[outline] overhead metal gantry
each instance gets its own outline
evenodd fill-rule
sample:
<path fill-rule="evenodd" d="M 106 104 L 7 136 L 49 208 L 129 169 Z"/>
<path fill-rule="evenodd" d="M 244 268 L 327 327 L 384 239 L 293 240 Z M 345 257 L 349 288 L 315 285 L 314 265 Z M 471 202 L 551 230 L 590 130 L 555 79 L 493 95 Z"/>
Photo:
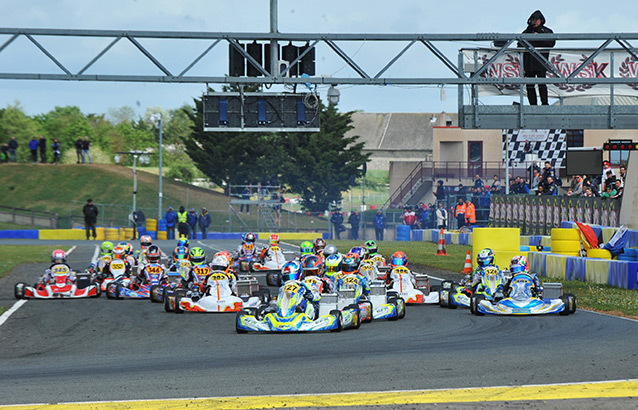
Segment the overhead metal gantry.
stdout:
<path fill-rule="evenodd" d="M 632 43 L 638 40 L 638 33 L 503 34 L 499 33 L 455 34 L 402 34 L 256 33 L 175 32 L 155 31 L 42 29 L 0 28 L 0 64 L 9 47 L 19 38 L 25 38 L 58 67 L 59 72 L 28 72 L 21 70 L 0 72 L 0 79 L 184 83 L 220 84 L 397 85 L 458 85 L 459 122 L 462 127 L 471 128 L 638 128 L 638 106 L 614 106 L 614 92 L 621 86 L 632 88 L 625 95 L 638 95 L 638 52 Z M 523 106 L 524 84 L 546 84 L 556 87 L 606 87 L 611 103 L 607 106 Z M 107 58 L 110 50 L 119 42 L 128 42 L 155 67 L 156 74 L 118 74 L 96 71 L 96 63 Z M 88 54 L 80 69 L 74 70 L 64 63 L 66 50 L 55 52 L 40 39 L 49 37 L 104 38 L 111 39 L 104 47 Z M 210 75 L 191 75 L 192 70 L 208 55 L 225 46 L 235 48 L 261 75 L 256 77 L 235 77 L 227 75 L 228 58 L 227 47 L 222 50 L 227 63 L 218 66 Z M 241 43 L 256 42 L 271 44 L 271 54 L 282 43 L 303 42 L 309 46 L 288 66 L 281 69 L 278 61 L 271 58 L 270 66 L 260 63 L 243 48 Z M 583 58 L 563 70 L 533 46 L 531 42 L 551 39 L 567 44 L 571 42 L 596 44 L 592 48 L 580 49 Z M 202 40 L 204 44 L 198 56 L 192 59 L 170 56 L 170 63 L 181 68 L 174 71 L 168 69 L 169 64 L 144 44 L 149 40 Z M 351 69 L 350 76 L 339 77 L 326 75 L 288 77 L 289 70 L 301 61 L 310 50 L 316 50 L 317 57 L 332 53 L 331 66 L 321 67 L 321 72 L 337 72 L 343 63 Z M 548 71 L 548 78 L 523 78 L 519 67 L 517 76 L 510 72 L 500 75 L 495 68 L 503 58 L 515 59 L 525 51 L 544 64 Z M 520 105 L 483 105 L 479 98 L 483 89 L 516 90 L 520 96 Z M 373 61 L 382 68 L 371 69 L 369 61 L 360 61 L 357 52 L 345 51 L 358 43 L 385 50 L 390 43 L 396 50 L 389 53 L 383 61 Z M 604 53 L 611 54 L 611 63 L 607 62 L 604 71 L 590 70 Z M 411 68 L 411 75 L 389 75 L 398 66 Z M 614 61 L 621 61 L 625 66 L 621 76 L 614 74 Z M 468 43 L 476 46 L 459 51 L 458 43 L 467 47 Z M 426 64 L 421 63 L 424 55 L 432 60 Z M 435 77 L 428 73 L 448 73 Z M 467 95 L 464 87 L 470 87 Z M 464 104 L 467 96 L 470 104 Z"/>

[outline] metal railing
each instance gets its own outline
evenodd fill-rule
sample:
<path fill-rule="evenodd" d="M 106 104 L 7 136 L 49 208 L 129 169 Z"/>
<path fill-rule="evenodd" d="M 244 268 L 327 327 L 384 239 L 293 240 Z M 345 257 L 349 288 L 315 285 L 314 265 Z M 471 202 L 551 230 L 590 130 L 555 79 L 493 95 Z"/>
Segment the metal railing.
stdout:
<path fill-rule="evenodd" d="M 58 227 L 58 214 L 49 212 L 27 209 L 3 206 L 0 206 L 0 221 L 11 223 L 18 225 L 22 225 L 38 227 L 50 228 L 54 229 Z"/>

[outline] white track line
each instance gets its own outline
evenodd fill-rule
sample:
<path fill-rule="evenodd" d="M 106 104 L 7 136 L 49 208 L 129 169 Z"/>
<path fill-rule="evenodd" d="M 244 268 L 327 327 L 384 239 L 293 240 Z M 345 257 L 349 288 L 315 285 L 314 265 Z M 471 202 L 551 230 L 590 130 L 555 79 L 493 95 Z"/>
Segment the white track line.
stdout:
<path fill-rule="evenodd" d="M 12 314 L 16 312 L 16 311 L 28 301 L 28 299 L 21 299 L 16 302 L 12 307 L 3 314 L 0 317 L 0 326 L 6 322 Z M 66 252 L 67 255 L 77 248 L 77 246 L 73 246 L 67 251 Z"/>

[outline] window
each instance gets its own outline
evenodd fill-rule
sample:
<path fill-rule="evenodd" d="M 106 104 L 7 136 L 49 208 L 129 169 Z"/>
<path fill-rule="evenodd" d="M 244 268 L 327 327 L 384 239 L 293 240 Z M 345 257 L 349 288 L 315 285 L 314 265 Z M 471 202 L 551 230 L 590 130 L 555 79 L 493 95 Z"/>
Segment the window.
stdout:
<path fill-rule="evenodd" d="M 582 130 L 566 130 L 566 135 L 567 147 L 584 147 L 584 131 Z"/>

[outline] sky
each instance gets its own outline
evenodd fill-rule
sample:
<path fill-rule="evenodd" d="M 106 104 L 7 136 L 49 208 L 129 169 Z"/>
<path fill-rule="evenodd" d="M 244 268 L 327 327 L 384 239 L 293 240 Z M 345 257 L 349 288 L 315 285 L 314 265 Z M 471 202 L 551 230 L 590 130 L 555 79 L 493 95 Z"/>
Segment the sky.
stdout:
<path fill-rule="evenodd" d="M 638 1 L 615 1 L 612 8 L 597 0 L 523 2 L 494 0 L 490 2 L 466 1 L 388 0 L 324 0 L 319 2 L 299 0 L 278 0 L 279 32 L 288 33 L 517 33 L 525 29 L 527 19 L 534 10 L 540 9 L 546 17 L 546 25 L 556 32 L 584 33 L 637 32 L 635 17 L 638 13 Z M 227 32 L 269 32 L 269 0 L 18 0 L 0 0 L 0 28 L 39 28 Z M 19 103 L 28 115 L 44 114 L 57 106 L 77 105 L 85 113 L 108 113 L 109 109 L 130 106 L 141 116 L 150 105 L 171 109 L 190 103 L 204 91 L 204 84 L 175 84 L 0 80 L 0 108 Z M 339 109 L 343 111 L 386 112 L 457 112 L 457 89 L 445 86 L 445 100 L 439 86 L 343 86 L 339 87 L 341 94 Z M 61 72 L 23 36 L 0 52 L 0 72 L 32 72 L 38 68 L 53 73 Z M 37 37 L 72 71 L 77 71 L 111 40 L 104 39 L 63 39 L 52 37 Z M 120 40 L 87 74 L 159 73 L 128 43 Z M 209 45 L 201 42 L 142 41 L 171 71 L 178 73 Z M 448 71 L 422 48 L 414 47 L 387 74 L 399 76 L 449 76 Z M 368 42 L 342 45 L 368 73 L 375 73 L 404 45 L 381 45 Z M 357 77 L 354 72 L 325 47 L 317 50 L 317 74 L 339 77 Z M 190 75 L 222 75 L 226 73 L 227 45 L 217 49 L 192 69 Z M 455 62 L 457 49 L 476 47 L 471 43 L 455 43 L 441 46 Z M 1 46 L 10 36 L 0 35 Z M 317 90 L 325 97 L 326 86 Z M 282 91 L 275 86 L 271 91 Z"/>

